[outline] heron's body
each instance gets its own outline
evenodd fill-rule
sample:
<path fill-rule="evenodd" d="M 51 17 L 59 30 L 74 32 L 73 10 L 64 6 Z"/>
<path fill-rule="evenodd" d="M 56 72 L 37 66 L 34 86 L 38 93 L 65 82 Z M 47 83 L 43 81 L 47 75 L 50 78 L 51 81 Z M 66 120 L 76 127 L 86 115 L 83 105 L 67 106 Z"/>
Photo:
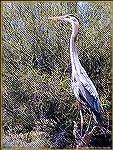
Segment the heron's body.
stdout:
<path fill-rule="evenodd" d="M 77 100 L 81 103 L 84 102 L 89 109 L 90 107 L 90 109 L 94 114 L 95 115 L 98 122 L 101 123 L 103 119 L 103 116 L 101 110 L 100 102 L 98 94 L 96 89 L 93 83 L 88 76 L 85 70 L 82 66 L 79 60 L 77 52 L 77 47 L 76 43 L 79 26 L 79 23 L 77 18 L 74 15 L 70 14 L 72 15 L 68 15 L 57 17 L 51 17 L 48 19 L 57 20 L 62 20 L 70 22 L 72 26 L 72 32 L 70 40 L 70 54 L 72 70 L 72 88 Z"/>
<path fill-rule="evenodd" d="M 93 83 L 88 76 L 85 70 L 82 66 L 80 62 L 78 57 L 77 50 L 76 39 L 75 41 L 77 34 L 76 32 L 71 36 L 70 41 L 70 54 L 72 69 L 72 88 L 74 93 L 76 97 L 79 102 L 84 101 L 87 105 L 94 113 L 96 115 L 97 119 L 98 122 L 102 122 L 102 116 L 101 112 L 100 103 L 97 91 Z M 74 24 L 73 27 L 74 29 Z"/>

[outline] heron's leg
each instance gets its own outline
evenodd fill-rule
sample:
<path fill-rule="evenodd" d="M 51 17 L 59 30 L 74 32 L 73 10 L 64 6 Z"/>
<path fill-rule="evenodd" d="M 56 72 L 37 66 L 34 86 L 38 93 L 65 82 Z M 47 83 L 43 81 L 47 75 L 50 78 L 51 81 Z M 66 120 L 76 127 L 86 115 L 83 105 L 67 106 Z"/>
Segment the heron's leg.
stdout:
<path fill-rule="evenodd" d="M 81 131 L 81 135 L 82 137 L 83 126 L 83 122 L 85 121 L 83 121 L 82 108 L 81 104 L 78 102 L 78 108 L 80 112 L 80 119 Z"/>
<path fill-rule="evenodd" d="M 81 122 L 81 135 L 82 137 L 83 125 L 83 119 L 82 110 L 80 108 L 80 112 Z"/>
<path fill-rule="evenodd" d="M 93 113 L 91 111 L 90 116 L 87 128 L 86 132 L 89 130 L 93 116 Z"/>

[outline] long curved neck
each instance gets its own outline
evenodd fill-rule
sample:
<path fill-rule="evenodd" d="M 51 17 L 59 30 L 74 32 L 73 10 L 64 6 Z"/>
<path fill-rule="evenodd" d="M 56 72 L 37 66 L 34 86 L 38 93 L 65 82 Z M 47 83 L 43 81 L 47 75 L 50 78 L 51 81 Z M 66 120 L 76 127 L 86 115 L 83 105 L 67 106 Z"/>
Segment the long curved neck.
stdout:
<path fill-rule="evenodd" d="M 73 22 L 72 27 L 72 32 L 70 40 L 70 54 L 72 69 L 72 74 L 73 72 L 73 71 L 77 71 L 78 75 L 80 71 L 79 67 L 80 69 L 80 64 L 77 52 L 77 43 L 76 45 L 78 30 L 78 26 L 76 26 Z"/>

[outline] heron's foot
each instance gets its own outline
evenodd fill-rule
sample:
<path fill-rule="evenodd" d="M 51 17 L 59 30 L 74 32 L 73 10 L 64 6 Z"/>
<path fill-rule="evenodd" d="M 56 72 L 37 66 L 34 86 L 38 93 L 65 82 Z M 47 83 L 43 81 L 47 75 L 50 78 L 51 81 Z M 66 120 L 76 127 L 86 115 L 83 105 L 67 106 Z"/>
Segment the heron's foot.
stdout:
<path fill-rule="evenodd" d="M 85 133 L 81 138 L 78 143 L 76 147 L 79 148 L 83 147 L 87 147 L 89 144 L 91 140 L 93 134 L 95 130 L 98 126 L 94 126 L 92 130 L 90 131 L 91 132 L 87 131 Z"/>

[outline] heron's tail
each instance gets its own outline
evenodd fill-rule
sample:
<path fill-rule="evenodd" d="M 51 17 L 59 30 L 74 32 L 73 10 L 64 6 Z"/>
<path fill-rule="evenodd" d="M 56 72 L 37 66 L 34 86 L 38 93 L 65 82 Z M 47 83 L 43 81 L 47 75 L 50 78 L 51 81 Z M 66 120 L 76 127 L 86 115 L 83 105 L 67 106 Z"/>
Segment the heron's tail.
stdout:
<path fill-rule="evenodd" d="M 103 117 L 104 119 L 102 111 L 98 112 L 97 111 L 93 111 L 95 116 L 96 116 L 96 119 L 98 123 L 102 123 L 103 121 Z"/>
<path fill-rule="evenodd" d="M 102 107 L 101 107 L 99 98 L 97 97 L 95 101 L 94 102 L 94 113 L 96 117 L 96 119 L 98 123 L 102 123 L 103 121 L 103 116 Z"/>

